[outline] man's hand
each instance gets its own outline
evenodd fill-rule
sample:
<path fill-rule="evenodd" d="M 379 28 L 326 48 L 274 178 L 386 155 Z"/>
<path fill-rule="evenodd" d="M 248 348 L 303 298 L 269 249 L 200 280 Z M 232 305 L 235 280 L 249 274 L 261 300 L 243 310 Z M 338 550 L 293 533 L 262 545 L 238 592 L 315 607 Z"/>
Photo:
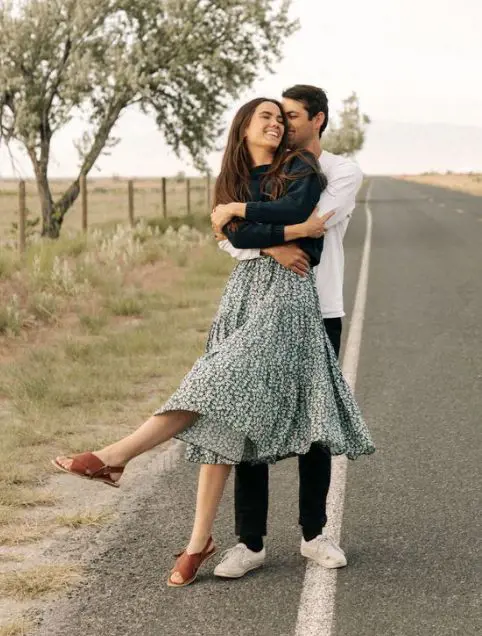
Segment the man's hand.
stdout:
<path fill-rule="evenodd" d="M 289 269 L 301 276 L 306 276 L 310 268 L 310 263 L 307 255 L 296 243 L 289 243 L 289 244 L 263 249 L 262 253 L 270 256 L 273 258 L 284 267 Z"/>
<path fill-rule="evenodd" d="M 215 207 L 211 214 L 211 223 L 215 233 L 221 233 L 224 226 L 228 223 L 235 217 L 245 218 L 246 203 L 232 202 L 227 204 L 220 204 Z"/>
<path fill-rule="evenodd" d="M 232 204 L 220 204 L 212 211 L 211 216 L 211 223 L 213 230 L 215 234 L 221 234 L 224 226 L 231 221 L 234 216 L 234 213 Z"/>

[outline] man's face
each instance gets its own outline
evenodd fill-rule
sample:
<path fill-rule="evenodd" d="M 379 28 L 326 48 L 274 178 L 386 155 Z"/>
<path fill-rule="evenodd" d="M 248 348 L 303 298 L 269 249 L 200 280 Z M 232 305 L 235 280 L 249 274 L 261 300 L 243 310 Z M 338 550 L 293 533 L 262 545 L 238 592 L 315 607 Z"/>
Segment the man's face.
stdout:
<path fill-rule="evenodd" d="M 303 103 L 292 99 L 284 98 L 282 102 L 285 111 L 289 122 L 289 144 L 290 148 L 302 148 L 307 146 L 314 140 L 319 140 L 319 130 L 321 125 L 324 120 L 324 114 L 320 113 L 316 115 L 310 120 L 306 109 Z"/>

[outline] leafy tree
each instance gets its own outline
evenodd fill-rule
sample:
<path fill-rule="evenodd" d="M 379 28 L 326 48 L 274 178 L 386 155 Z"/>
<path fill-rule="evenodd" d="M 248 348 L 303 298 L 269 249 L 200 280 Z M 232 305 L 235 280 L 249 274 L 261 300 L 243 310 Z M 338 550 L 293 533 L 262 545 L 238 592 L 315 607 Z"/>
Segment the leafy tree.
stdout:
<path fill-rule="evenodd" d="M 338 122 L 331 122 L 327 130 L 323 136 L 323 147 L 336 154 L 340 154 L 350 156 L 362 148 L 365 140 L 366 127 L 370 123 L 370 119 L 366 114 L 362 114 L 360 110 L 358 96 L 353 92 L 349 97 L 343 100 L 343 106 L 341 110 L 338 114 Z"/>
<path fill-rule="evenodd" d="M 220 132 L 220 119 L 228 104 L 280 58 L 283 42 L 298 26 L 288 18 L 289 0 L 0 0 L 0 141 L 7 143 L 15 139 L 25 149 L 32 163 L 42 207 L 42 235 L 57 238 L 65 215 L 79 194 L 79 178 L 88 174 L 101 153 L 113 143 L 112 131 L 121 114 L 135 103 L 145 112 L 153 114 L 168 143 L 177 153 L 186 149 L 198 167 L 205 167 L 203 156 L 213 148 Z M 83 115 L 89 121 L 78 147 L 80 158 L 78 175 L 55 202 L 49 183 L 48 170 L 52 136 L 74 117 Z"/>

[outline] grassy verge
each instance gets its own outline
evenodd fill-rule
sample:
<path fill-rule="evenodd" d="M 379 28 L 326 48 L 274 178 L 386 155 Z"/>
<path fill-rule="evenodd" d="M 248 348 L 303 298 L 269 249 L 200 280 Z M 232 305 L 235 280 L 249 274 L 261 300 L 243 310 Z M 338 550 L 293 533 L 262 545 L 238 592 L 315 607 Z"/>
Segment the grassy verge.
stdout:
<path fill-rule="evenodd" d="M 203 349 L 208 329 L 232 263 L 216 246 L 197 231 L 184 228 L 164 232 L 143 225 L 132 230 L 121 228 L 106 234 L 97 231 L 86 237 L 80 236 L 31 245 L 23 261 L 16 261 L 13 254 L 7 255 L 0 285 L 0 305 L 5 308 L 0 320 L 0 349 L 5 353 L 0 368 L 0 543 L 11 545 L 15 541 L 13 527 L 19 521 L 14 517 L 21 508 L 49 505 L 54 497 L 43 488 L 50 471 L 48 460 L 55 454 L 78 451 L 112 441 L 138 424 L 169 395 Z M 22 536 L 27 540 L 37 538 L 40 529 L 25 527 Z M 64 525 L 75 526 L 90 522 L 85 518 L 63 520 Z"/>
<path fill-rule="evenodd" d="M 4 573 L 0 575 L 0 595 L 19 601 L 23 601 L 38 598 L 54 592 L 62 591 L 76 582 L 80 579 L 81 571 L 80 567 L 69 564 L 64 564 L 60 565 L 44 565 L 21 571 Z"/>

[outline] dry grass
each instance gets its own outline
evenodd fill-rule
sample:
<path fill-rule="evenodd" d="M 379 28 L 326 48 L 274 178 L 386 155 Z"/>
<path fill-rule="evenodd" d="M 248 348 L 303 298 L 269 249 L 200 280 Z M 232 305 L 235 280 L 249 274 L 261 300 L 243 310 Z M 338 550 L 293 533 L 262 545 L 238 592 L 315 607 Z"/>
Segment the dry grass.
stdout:
<path fill-rule="evenodd" d="M 0 553 L 0 564 L 3 563 L 12 563 L 14 562 L 19 563 L 24 561 L 24 557 L 17 555 L 13 553 Z"/>
<path fill-rule="evenodd" d="M 63 591 L 80 580 L 82 570 L 80 566 L 68 564 L 60 565 L 44 565 L 29 569 L 15 572 L 8 572 L 0 574 L 0 595 L 20 601 L 35 599 L 56 592 Z"/>
<path fill-rule="evenodd" d="M 10 623 L 6 625 L 0 626 L 0 636 L 26 636 L 34 630 L 34 625 L 30 621 L 23 619 L 18 619 L 16 622 Z"/>
<path fill-rule="evenodd" d="M 128 203 L 127 180 L 99 179 L 92 178 L 88 182 L 88 205 L 89 227 L 128 221 Z M 134 181 L 134 209 L 136 218 L 151 219 L 163 216 L 161 183 L 160 179 L 138 179 Z M 11 234 L 12 224 L 17 220 L 18 200 L 18 182 L 14 180 L 0 180 L 0 237 Z M 174 178 L 168 178 L 166 187 L 167 213 L 168 217 L 187 215 L 187 190 L 186 181 L 179 181 Z M 208 210 L 207 199 L 206 180 L 202 178 L 190 178 L 191 214 L 206 214 Z M 26 202 L 30 219 L 40 218 L 40 205 L 34 181 L 26 181 Z M 66 215 L 64 225 L 65 229 L 77 230 L 81 229 L 81 203 L 80 196 Z M 67 180 L 53 180 L 51 185 L 55 201 L 71 182 Z M 213 186 L 213 180 L 211 180 L 211 191 Z"/>
<path fill-rule="evenodd" d="M 16 511 L 10 507 L 6 506 L 0 506 L 0 528 L 5 525 L 10 524 L 16 521 L 17 515 Z"/>
<path fill-rule="evenodd" d="M 473 173 L 459 174 L 444 174 L 430 173 L 432 174 L 414 175 L 406 175 L 398 176 L 397 178 L 422 184 L 431 185 L 468 193 L 482 197 L 482 174 Z"/>
<path fill-rule="evenodd" d="M 171 244 L 167 241 L 153 263 L 144 263 L 145 252 L 161 245 L 160 236 L 147 233 L 133 250 L 129 235 L 109 239 L 107 248 L 98 248 L 99 242 L 89 245 L 76 238 L 30 248 L 15 280 L 16 291 L 25 286 L 26 294 L 19 292 L 18 313 L 22 312 L 29 303 L 28 290 L 54 294 L 58 304 L 51 310 L 55 320 L 27 327 L 20 326 L 20 336 L 0 337 L 0 348 L 10 353 L 0 368 L 0 395 L 4 406 L 0 408 L 0 505 L 14 509 L 53 504 L 56 499 L 40 488 L 53 470 L 48 460 L 55 455 L 76 452 L 108 443 L 131 430 L 167 397 L 203 350 L 207 333 L 224 283 L 232 266 L 231 260 L 212 243 L 194 244 L 179 238 Z M 76 289 L 75 298 L 70 295 L 70 280 L 79 281 L 78 273 L 93 253 L 98 260 L 110 255 L 105 261 L 92 261 L 92 270 L 81 272 L 92 284 Z M 54 276 L 52 252 L 69 264 L 69 268 L 57 267 L 61 274 Z M 0 293 L 9 294 L 11 281 L 0 282 Z M 5 531 L 4 542 L 12 543 L 10 529 Z M 70 525 L 81 525 L 83 521 L 72 519 Z M 179 264 L 179 254 L 184 254 L 185 262 Z"/>
<path fill-rule="evenodd" d="M 0 546 L 17 546 L 22 544 L 31 543 L 45 537 L 51 531 L 51 524 L 28 520 L 24 521 L 21 512 L 18 507 L 19 503 L 17 506 L 9 505 L 0 506 Z M 33 493 L 35 497 L 34 501 L 38 503 L 39 499 L 38 495 L 33 489 Z M 40 501 L 46 502 L 44 498 L 40 498 Z M 12 560 L 11 557 L 5 560 Z M 37 505 L 36 503 L 31 505 Z"/>
<path fill-rule="evenodd" d="M 100 527 L 112 520 L 114 514 L 103 511 L 100 512 L 88 511 L 74 514 L 58 515 L 55 520 L 57 525 L 74 529 L 89 527 Z"/>
<path fill-rule="evenodd" d="M 27 522 L 8 525 L 4 525 L 0 527 L 0 545 L 9 546 L 16 546 L 24 544 L 28 544 L 45 538 L 51 530 L 51 526 L 46 524 L 31 523 Z"/>
<path fill-rule="evenodd" d="M 4 478 L 0 482 L 0 506 L 13 506 L 23 508 L 28 508 L 38 506 L 53 506 L 57 500 L 53 494 L 37 488 L 18 486 L 12 483 L 11 475 L 7 473 L 4 466 Z M 14 435 L 14 431 L 5 429 L 0 434 L 0 440 L 6 441 Z M 39 483 L 38 475 L 31 478 L 31 484 Z M 19 452 L 17 460 L 22 461 L 22 456 Z M 4 453 L 3 448 L 0 452 L 0 461 Z M 12 470 L 16 471 L 16 465 Z"/>

